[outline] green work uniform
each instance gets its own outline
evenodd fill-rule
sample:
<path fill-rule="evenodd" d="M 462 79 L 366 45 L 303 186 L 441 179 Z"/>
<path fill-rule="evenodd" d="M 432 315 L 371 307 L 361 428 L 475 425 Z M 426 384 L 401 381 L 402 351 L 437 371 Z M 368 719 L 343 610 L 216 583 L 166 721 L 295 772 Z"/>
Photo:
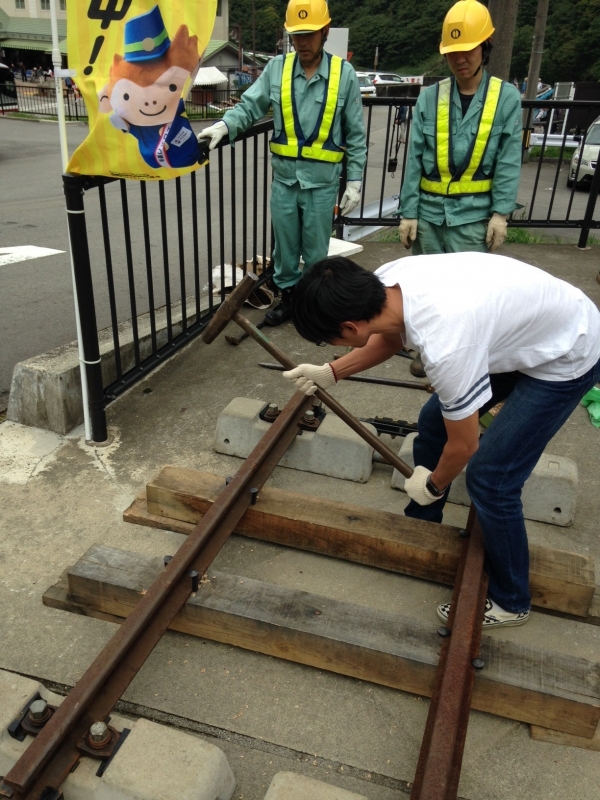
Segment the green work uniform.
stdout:
<path fill-rule="evenodd" d="M 293 287 L 300 278 L 300 257 L 308 267 L 327 256 L 334 209 L 338 191 L 342 164 L 284 157 L 272 154 L 273 180 L 271 198 L 271 215 L 275 237 L 274 260 L 275 282 L 282 289 Z M 366 158 L 366 140 L 359 84 L 353 67 L 344 61 L 332 132 L 334 142 L 346 148 L 347 180 L 361 181 Z M 274 136 L 278 136 L 284 127 L 281 103 L 281 87 L 284 56 L 278 56 L 269 62 L 260 77 L 242 96 L 241 102 L 225 114 L 223 120 L 228 125 L 230 141 L 273 109 Z M 318 124 L 329 73 L 329 60 L 324 56 L 315 74 L 308 80 L 298 58 L 295 64 L 293 76 L 294 97 L 301 129 L 306 136 L 310 135 Z"/>
<path fill-rule="evenodd" d="M 403 218 L 418 220 L 417 239 L 413 246 L 413 254 L 467 251 L 487 251 L 485 240 L 487 229 L 486 222 L 494 212 L 507 215 L 515 210 L 521 170 L 521 106 L 519 91 L 510 84 L 503 82 L 496 114 L 482 164 L 483 172 L 493 176 L 491 192 L 452 197 L 425 193 L 420 187 L 421 177 L 433 173 L 436 163 L 436 142 L 437 94 L 435 86 L 428 87 L 420 95 L 415 106 L 405 176 L 401 193 L 399 210 Z M 457 85 L 453 79 L 452 100 L 452 124 L 451 137 L 454 164 L 462 164 L 477 134 L 484 102 L 487 80 L 485 74 L 464 116 Z"/>

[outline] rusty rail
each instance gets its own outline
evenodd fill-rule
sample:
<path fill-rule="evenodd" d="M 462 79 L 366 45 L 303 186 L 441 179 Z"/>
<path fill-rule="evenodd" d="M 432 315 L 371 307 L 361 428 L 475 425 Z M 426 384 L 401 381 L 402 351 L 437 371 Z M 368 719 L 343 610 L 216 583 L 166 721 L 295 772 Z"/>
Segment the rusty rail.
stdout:
<path fill-rule="evenodd" d="M 256 490 L 261 488 L 298 433 L 298 424 L 307 410 L 314 405 L 314 398 L 296 393 L 210 509 L 179 549 L 164 571 L 141 598 L 136 606 L 15 765 L 5 777 L 0 794 L 15 800 L 40 800 L 48 788 L 57 790 L 82 756 L 81 744 L 93 723 L 105 720 L 175 617 L 195 589 L 193 581 L 205 572 L 251 503 L 255 502 Z"/>
<path fill-rule="evenodd" d="M 451 611 L 447 628 L 442 627 L 439 632 L 447 634 L 442 644 L 435 682 L 410 800 L 456 800 L 468 723 L 475 671 L 483 665 L 476 661 L 480 644 L 488 579 L 483 569 L 484 563 L 483 536 L 472 505 L 468 522 L 451 603 Z"/>
<path fill-rule="evenodd" d="M 302 417 L 316 401 L 297 392 L 223 491 L 124 622 L 0 785 L 0 795 L 15 800 L 40 800 L 45 797 L 60 797 L 60 786 L 82 756 L 89 753 L 85 739 L 93 723 L 105 720 L 190 595 L 198 589 L 198 575 L 205 572 L 295 437 Z M 447 627 L 441 627 L 444 637 L 411 800 L 456 800 L 469 714 L 473 684 L 481 635 L 481 626 L 488 581 L 483 569 L 484 557 L 483 536 L 473 508 L 471 508 Z M 289 369 L 296 365 L 239 312 L 244 295 L 254 282 L 246 276 L 244 289 L 240 287 L 224 302 L 205 332 L 205 341 L 212 341 L 231 319 Z M 315 395 L 408 478 L 413 471 L 325 391 L 319 389 Z"/>

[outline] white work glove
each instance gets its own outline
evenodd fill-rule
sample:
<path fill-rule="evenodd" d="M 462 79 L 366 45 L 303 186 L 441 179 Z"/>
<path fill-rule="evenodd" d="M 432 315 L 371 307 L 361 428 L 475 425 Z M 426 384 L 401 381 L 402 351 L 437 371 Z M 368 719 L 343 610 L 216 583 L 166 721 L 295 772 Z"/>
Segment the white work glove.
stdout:
<path fill-rule="evenodd" d="M 425 506 L 429 505 L 440 498 L 435 497 L 425 486 L 430 477 L 432 472 L 423 466 L 415 466 L 412 477 L 405 480 L 404 488 L 409 497 L 420 505 Z"/>
<path fill-rule="evenodd" d="M 213 150 L 225 135 L 226 136 L 229 131 L 227 124 L 221 120 L 211 126 L 206 128 L 198 134 L 197 138 L 199 143 L 200 143 L 202 139 L 210 138 L 209 150 Z"/>
<path fill-rule="evenodd" d="M 362 187 L 362 181 L 348 181 L 341 201 L 340 212 L 341 216 L 346 216 L 360 204 L 360 199 Z"/>
<path fill-rule="evenodd" d="M 417 219 L 411 219 L 403 218 L 399 225 L 400 240 L 407 250 L 411 247 L 417 236 L 417 230 L 418 224 Z"/>
<path fill-rule="evenodd" d="M 332 368 L 328 362 L 320 366 L 309 364 L 302 364 L 292 370 L 283 372 L 283 376 L 294 384 L 295 388 L 308 396 L 312 395 L 316 392 L 318 388 L 327 389 L 336 384 L 336 378 Z"/>
<path fill-rule="evenodd" d="M 507 233 L 507 220 L 506 216 L 494 212 L 488 224 L 486 239 L 486 243 L 490 252 L 495 251 L 498 247 L 504 243 Z"/>

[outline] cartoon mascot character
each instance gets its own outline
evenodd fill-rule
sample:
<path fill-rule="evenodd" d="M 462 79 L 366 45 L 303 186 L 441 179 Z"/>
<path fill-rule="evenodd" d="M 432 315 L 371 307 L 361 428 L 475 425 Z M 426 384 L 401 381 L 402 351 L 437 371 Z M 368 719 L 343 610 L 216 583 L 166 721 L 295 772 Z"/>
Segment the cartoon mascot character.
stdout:
<path fill-rule="evenodd" d="M 153 168 L 167 167 L 176 168 L 188 167 L 205 160 L 185 113 L 185 106 L 181 96 L 184 84 L 199 63 L 198 38 L 190 35 L 187 25 L 180 25 L 171 43 L 158 7 L 126 22 L 124 57 L 116 53 L 111 66 L 109 83 L 99 92 L 99 105 L 101 113 L 111 113 L 110 122 L 115 128 L 136 137 L 143 160 Z"/>

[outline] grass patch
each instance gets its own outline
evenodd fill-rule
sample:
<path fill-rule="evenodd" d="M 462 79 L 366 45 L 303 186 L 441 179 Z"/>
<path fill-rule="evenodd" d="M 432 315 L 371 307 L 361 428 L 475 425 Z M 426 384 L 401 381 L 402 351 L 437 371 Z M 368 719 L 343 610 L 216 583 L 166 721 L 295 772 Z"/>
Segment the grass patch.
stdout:
<path fill-rule="evenodd" d="M 561 148 L 553 146 L 548 146 L 543 149 L 541 146 L 532 146 L 529 150 L 529 157 L 538 157 L 542 156 L 542 149 L 544 158 L 560 158 Z M 563 153 L 563 159 L 570 159 L 574 150 L 577 149 L 574 147 L 565 147 Z"/>
<path fill-rule="evenodd" d="M 511 244 L 511 243 L 526 244 L 540 244 L 545 243 L 545 237 L 539 234 L 534 234 L 523 228 L 515 228 L 509 227 L 507 232 L 506 243 Z"/>
<path fill-rule="evenodd" d="M 399 230 L 395 225 L 394 227 L 385 228 L 370 235 L 364 241 L 378 242 L 383 243 L 400 243 Z"/>

